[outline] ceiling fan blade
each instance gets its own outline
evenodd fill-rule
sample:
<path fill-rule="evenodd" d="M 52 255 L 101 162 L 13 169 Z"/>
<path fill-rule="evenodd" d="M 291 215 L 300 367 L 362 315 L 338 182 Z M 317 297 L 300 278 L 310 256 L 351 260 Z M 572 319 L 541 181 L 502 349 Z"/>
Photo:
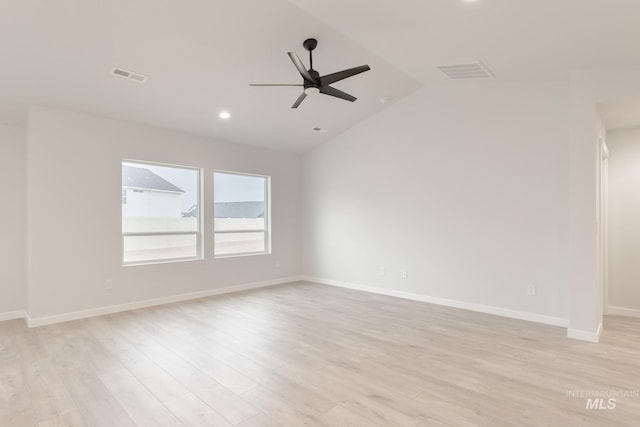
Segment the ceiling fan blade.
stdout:
<path fill-rule="evenodd" d="M 336 82 L 370 70 L 370 68 L 367 64 L 362 66 L 360 66 L 345 70 L 330 74 L 320 77 L 320 85 L 323 86 L 329 85 Z"/>
<path fill-rule="evenodd" d="M 294 64 L 302 77 L 306 81 L 310 83 L 314 83 L 314 81 L 312 77 L 309 73 L 304 66 L 304 65 L 300 59 L 295 52 L 288 52 L 288 54 Z"/>
<path fill-rule="evenodd" d="M 299 87 L 305 86 L 302 84 L 249 84 L 249 86 L 269 87 L 292 86 Z"/>
<path fill-rule="evenodd" d="M 292 106 L 291 108 L 294 109 L 298 108 L 298 107 L 307 96 L 307 94 L 303 91 L 301 94 Z"/>
<path fill-rule="evenodd" d="M 349 94 L 332 87 L 328 86 L 323 86 L 318 90 L 320 90 L 320 94 L 321 93 L 346 100 L 352 102 L 354 102 L 357 98 Z"/>

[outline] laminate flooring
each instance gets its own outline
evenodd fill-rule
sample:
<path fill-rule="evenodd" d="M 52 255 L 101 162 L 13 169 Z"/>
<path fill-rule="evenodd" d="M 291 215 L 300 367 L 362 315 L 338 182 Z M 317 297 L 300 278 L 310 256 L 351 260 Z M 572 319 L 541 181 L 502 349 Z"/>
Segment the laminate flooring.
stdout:
<path fill-rule="evenodd" d="M 640 319 L 608 316 L 600 345 L 567 339 L 566 329 L 355 291 L 302 282 L 28 329 L 22 320 L 0 322 L 0 426 L 102 426 L 117 427 L 140 426 L 364 426 L 440 427 L 445 426 L 604 426 L 640 427 Z"/>

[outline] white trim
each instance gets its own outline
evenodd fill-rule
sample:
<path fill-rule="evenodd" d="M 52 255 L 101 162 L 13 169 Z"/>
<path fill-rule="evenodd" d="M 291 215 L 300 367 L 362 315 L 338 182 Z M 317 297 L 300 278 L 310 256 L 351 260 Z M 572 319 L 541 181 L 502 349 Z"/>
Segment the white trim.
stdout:
<path fill-rule="evenodd" d="M 640 318 L 640 310 L 613 306 L 609 306 L 608 309 L 608 314 L 613 315 L 625 316 L 632 317 L 636 317 Z"/>
<path fill-rule="evenodd" d="M 207 290 L 152 299 L 110 306 L 101 307 L 85 310 L 59 314 L 45 317 L 32 318 L 25 316 L 29 328 L 69 321 L 115 313 L 154 306 L 219 295 L 272 286 L 299 281 L 300 277 L 294 276 L 260 282 L 257 282 Z"/>
<path fill-rule="evenodd" d="M 608 186 L 608 166 L 609 150 L 607 146 L 606 141 L 603 137 L 600 137 L 601 153 L 600 172 L 600 201 L 599 224 L 600 232 L 599 247 L 599 260 L 601 296 L 601 304 L 603 315 L 609 315 L 609 294 L 608 271 L 609 267 L 608 242 Z"/>
<path fill-rule="evenodd" d="M 454 300 L 407 292 L 368 286 L 333 280 L 304 276 L 301 280 L 327 285 L 357 290 L 372 293 L 390 296 L 433 304 L 500 316 L 565 328 L 569 326 L 568 319 L 561 318 L 514 310 Z"/>
<path fill-rule="evenodd" d="M 600 339 L 601 334 L 603 325 L 600 323 L 596 332 L 587 331 L 569 328 L 568 327 L 567 334 L 568 338 L 576 339 L 593 343 L 598 343 Z"/>
<path fill-rule="evenodd" d="M 8 312 L 2 313 L 0 313 L 0 321 L 5 321 L 19 319 L 26 319 L 26 312 L 23 310 L 19 310 L 15 311 Z"/>
<path fill-rule="evenodd" d="M 610 154 L 608 147 L 604 138 L 600 137 L 601 149 L 601 155 L 602 160 L 606 160 L 609 158 Z"/>

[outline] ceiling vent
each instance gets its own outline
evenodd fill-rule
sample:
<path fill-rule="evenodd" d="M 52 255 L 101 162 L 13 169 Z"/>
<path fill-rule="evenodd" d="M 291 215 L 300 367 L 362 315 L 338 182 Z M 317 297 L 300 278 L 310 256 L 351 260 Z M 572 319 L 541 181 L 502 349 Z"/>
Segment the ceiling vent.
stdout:
<path fill-rule="evenodd" d="M 472 79 L 493 78 L 494 76 L 492 72 L 481 62 L 474 62 L 476 63 L 454 64 L 437 66 L 437 68 L 448 77 L 453 80 Z"/>
<path fill-rule="evenodd" d="M 117 76 L 129 79 L 140 83 L 145 83 L 148 77 L 144 75 L 133 72 L 118 68 L 114 68 L 112 71 L 113 74 Z"/>

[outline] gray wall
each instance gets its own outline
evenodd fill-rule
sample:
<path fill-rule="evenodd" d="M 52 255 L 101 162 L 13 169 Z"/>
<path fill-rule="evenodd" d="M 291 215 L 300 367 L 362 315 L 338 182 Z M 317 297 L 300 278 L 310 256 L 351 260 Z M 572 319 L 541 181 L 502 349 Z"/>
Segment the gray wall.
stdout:
<path fill-rule="evenodd" d="M 27 258 L 26 241 L 26 142 L 24 129 L 0 125 L 0 181 L 2 185 L 2 207 L 0 211 L 0 318 L 17 316 L 12 312 L 24 310 L 26 302 L 26 262 Z"/>
<path fill-rule="evenodd" d="M 300 156 L 235 144 L 218 142 L 205 138 L 88 115 L 35 106 L 30 112 L 28 141 L 30 210 L 31 283 L 30 318 L 38 318 L 65 313 L 287 277 L 300 275 Z M 122 158 L 199 167 L 204 169 L 205 260 L 197 261 L 122 267 L 121 260 L 121 162 Z M 212 178 L 214 169 L 219 169 L 268 175 L 272 176 L 272 214 L 273 254 L 213 260 Z M 113 290 L 104 290 L 104 279 L 113 279 Z"/>
<path fill-rule="evenodd" d="M 640 153 L 640 128 L 609 131 L 607 135 L 607 142 L 610 152 L 609 162 L 608 211 L 608 259 L 609 307 L 615 307 L 613 311 L 623 309 L 628 311 L 620 314 L 631 314 L 640 315 Z"/>
<path fill-rule="evenodd" d="M 568 218 L 569 198 L 567 118 L 567 86 L 563 82 L 524 83 L 504 83 L 427 87 L 305 155 L 303 163 L 304 274 L 311 277 L 344 282 L 551 317 L 567 322 L 569 313 L 568 290 Z M 527 296 L 528 285 L 537 286 L 537 296 Z M 408 279 L 400 279 L 400 269 L 408 270 Z M 387 267 L 387 276 L 379 276 L 380 267 Z"/>

